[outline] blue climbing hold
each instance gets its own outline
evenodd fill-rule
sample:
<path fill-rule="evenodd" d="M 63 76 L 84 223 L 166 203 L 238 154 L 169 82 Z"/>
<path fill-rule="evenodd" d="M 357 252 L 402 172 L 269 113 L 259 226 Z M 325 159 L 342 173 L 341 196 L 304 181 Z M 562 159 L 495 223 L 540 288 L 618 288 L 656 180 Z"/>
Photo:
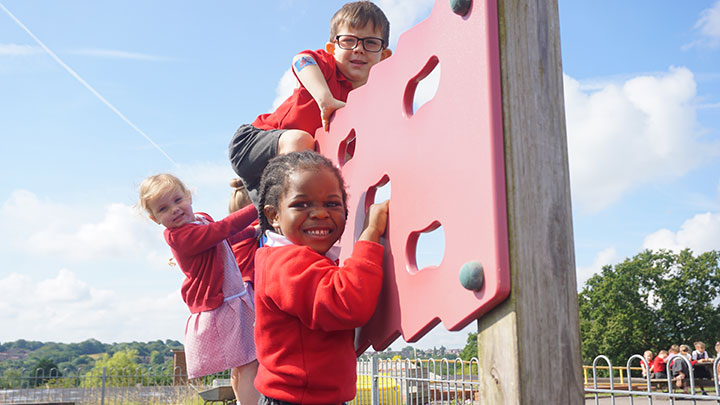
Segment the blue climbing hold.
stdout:
<path fill-rule="evenodd" d="M 465 289 L 473 291 L 479 291 L 482 289 L 484 282 L 484 276 L 483 267 L 481 263 L 477 261 L 469 261 L 462 266 L 459 272 L 459 279 L 461 284 Z"/>

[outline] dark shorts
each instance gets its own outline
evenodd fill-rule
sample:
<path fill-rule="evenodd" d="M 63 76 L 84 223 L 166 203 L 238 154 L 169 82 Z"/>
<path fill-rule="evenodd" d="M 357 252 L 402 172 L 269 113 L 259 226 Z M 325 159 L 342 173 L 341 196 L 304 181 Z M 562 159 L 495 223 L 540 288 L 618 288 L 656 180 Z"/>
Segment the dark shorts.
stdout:
<path fill-rule="evenodd" d="M 241 126 L 234 135 L 229 145 L 229 158 L 233 169 L 238 176 L 243 180 L 251 200 L 257 205 L 258 199 L 258 191 L 261 175 L 269 160 L 277 155 L 279 137 L 287 130 L 265 130 L 259 129 L 251 125 L 247 124 Z"/>

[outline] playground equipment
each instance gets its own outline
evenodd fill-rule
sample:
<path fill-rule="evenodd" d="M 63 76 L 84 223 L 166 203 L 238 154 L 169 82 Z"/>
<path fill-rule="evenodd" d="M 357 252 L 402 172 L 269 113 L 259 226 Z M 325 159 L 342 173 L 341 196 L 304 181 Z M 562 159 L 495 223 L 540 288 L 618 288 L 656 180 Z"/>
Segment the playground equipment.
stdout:
<path fill-rule="evenodd" d="M 456 15 L 445 1 L 438 1 L 428 18 L 401 35 L 393 56 L 374 67 L 368 84 L 349 93 L 347 109 L 340 111 L 332 122 L 331 133 L 316 133 L 319 150 L 339 164 L 348 183 L 348 205 L 350 209 L 343 245 L 343 258 L 350 256 L 352 246 L 362 230 L 365 208 L 373 203 L 377 187 L 390 181 L 392 194 L 387 236 L 388 253 L 384 262 L 385 274 L 382 294 L 375 316 L 359 332 L 356 345 L 361 353 L 371 344 L 377 350 L 383 350 L 402 333 L 406 341 L 414 342 L 442 320 L 448 330 L 460 330 L 507 297 L 510 290 L 509 275 L 499 64 L 496 21 L 490 17 L 495 11 L 490 2 L 477 2 L 478 7 L 465 16 Z M 445 238 L 444 257 L 438 266 L 418 269 L 416 251 L 419 235 L 443 227 Z M 416 88 L 435 68 L 441 72 L 435 96 L 415 111 Z M 475 287 L 466 288 L 460 282 L 461 268 L 464 280 Z"/>
<path fill-rule="evenodd" d="M 370 345 L 382 350 L 400 334 L 408 341 L 416 341 L 441 321 L 448 329 L 457 330 L 477 318 L 480 391 L 483 403 L 524 404 L 574 404 L 582 402 L 583 392 L 562 82 L 557 1 L 495 0 L 437 0 L 430 17 L 400 37 L 393 56 L 374 67 L 367 85 L 352 92 L 345 108 L 338 111 L 328 134 L 321 130 L 316 133 L 319 150 L 338 164 L 349 184 L 350 215 L 343 243 L 343 257 L 350 255 L 350 245 L 358 235 L 362 216 L 351 215 L 372 203 L 377 187 L 390 181 L 392 190 L 386 246 L 385 281 L 375 317 L 358 332 L 356 346 L 360 352 Z M 444 258 L 438 266 L 418 269 L 415 252 L 418 236 L 442 225 L 446 241 Z M 413 102 L 417 85 L 435 69 L 440 69 L 439 85 L 434 97 L 416 110 Z M 552 363 L 546 359 L 549 352 L 557 354 Z"/>

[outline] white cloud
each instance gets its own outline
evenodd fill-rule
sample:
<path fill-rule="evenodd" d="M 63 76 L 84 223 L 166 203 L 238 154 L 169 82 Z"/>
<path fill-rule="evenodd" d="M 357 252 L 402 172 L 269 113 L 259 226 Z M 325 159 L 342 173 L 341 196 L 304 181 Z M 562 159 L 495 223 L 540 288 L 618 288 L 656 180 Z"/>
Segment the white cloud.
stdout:
<path fill-rule="evenodd" d="M 713 6 L 703 11 L 700 18 L 695 24 L 694 28 L 698 29 L 703 37 L 703 39 L 696 41 L 689 46 L 705 46 L 711 48 L 717 48 L 720 44 L 720 1 L 716 1 Z"/>
<path fill-rule="evenodd" d="M 697 254 L 703 253 L 707 251 L 720 249 L 720 213 L 708 213 L 698 214 L 692 218 L 685 221 L 677 232 L 666 229 L 661 229 L 647 236 L 644 240 L 642 248 L 654 250 L 664 249 L 678 252 L 683 249 L 688 248 Z"/>
<path fill-rule="evenodd" d="M 140 53 L 115 50 L 95 49 L 79 49 L 68 52 L 77 55 L 83 55 L 107 58 L 118 59 L 143 60 L 146 61 L 160 61 L 167 60 L 168 58 L 161 56 Z"/>
<path fill-rule="evenodd" d="M 287 69 L 283 74 L 281 78 L 276 87 L 275 92 L 276 96 L 273 102 L 271 110 L 274 110 L 284 101 L 291 95 L 293 91 L 299 84 L 295 76 L 292 71 L 292 69 Z"/>
<path fill-rule="evenodd" d="M 40 47 L 28 45 L 6 44 L 0 44 L 0 56 L 26 56 L 31 55 L 40 54 L 44 52 Z"/>
<path fill-rule="evenodd" d="M 49 201 L 42 201 L 32 192 L 25 190 L 16 190 L 2 206 L 0 213 L 7 235 L 13 235 L 12 242 L 15 246 L 34 254 L 43 254 L 75 260 L 90 260 L 119 258 L 130 255 L 149 254 L 154 250 L 163 249 L 161 234 L 153 223 L 139 215 L 138 211 L 133 207 L 117 203 L 106 206 L 101 218 L 94 218 L 81 207 L 68 206 Z"/>
<path fill-rule="evenodd" d="M 636 77 L 617 84 L 611 83 L 597 86 L 592 90 L 587 89 L 578 81 L 566 75 L 564 83 L 570 169 L 573 197 L 573 201 L 586 211 L 597 212 L 617 201 L 626 193 L 634 188 L 645 184 L 670 180 L 683 175 L 709 158 L 718 154 L 718 145 L 701 143 L 702 132 L 696 119 L 696 85 L 692 71 L 682 68 L 670 68 L 668 72 Z"/>
<path fill-rule="evenodd" d="M 42 198 L 27 190 L 15 190 L 0 207 L 0 220 L 3 224 L 3 237 L 13 246 L 36 255 L 43 255 L 77 261 L 108 260 L 131 257 L 145 257 L 151 263 L 165 263 L 170 254 L 162 235 L 162 228 L 150 220 L 136 207 L 121 203 L 110 203 L 101 208 L 92 204 L 64 203 Z M 203 163 L 180 167 L 176 174 L 193 190 L 194 210 L 210 213 L 215 218 L 225 218 L 231 190 L 228 182 L 236 176 L 227 164 L 223 163 Z"/>
<path fill-rule="evenodd" d="M 588 279 L 601 271 L 602 267 L 613 264 L 618 260 L 616 249 L 613 247 L 609 247 L 599 252 L 590 266 L 584 267 L 577 267 L 576 276 L 577 274 L 577 289 L 581 290 Z"/>
<path fill-rule="evenodd" d="M 50 303 L 59 302 L 71 302 L 88 299 L 90 296 L 90 290 L 87 284 L 77 279 L 73 273 L 65 269 L 61 269 L 57 277 L 53 279 L 47 279 L 40 282 L 37 286 L 35 295 L 39 301 Z"/>
<path fill-rule="evenodd" d="M 394 46 L 399 35 L 409 29 L 421 19 L 429 16 L 434 0 L 416 0 L 412 1 L 402 0 L 377 0 L 376 2 L 386 15 L 390 23 L 390 31 L 391 35 L 390 42 Z"/>
<path fill-rule="evenodd" d="M 34 280 L 27 276 L 14 273 L 0 280 L 0 322 L 13 328 L 0 328 L 0 341 L 12 341 L 19 337 L 30 340 L 76 342 L 92 338 L 105 342 L 118 342 L 138 340 L 173 339 L 182 340 L 185 322 L 189 313 L 177 289 L 169 293 L 160 293 L 156 296 L 135 297 L 128 295 L 120 296 L 113 291 L 97 289 L 80 279 L 71 271 L 64 269 L 58 272 L 56 277 L 43 280 Z"/>

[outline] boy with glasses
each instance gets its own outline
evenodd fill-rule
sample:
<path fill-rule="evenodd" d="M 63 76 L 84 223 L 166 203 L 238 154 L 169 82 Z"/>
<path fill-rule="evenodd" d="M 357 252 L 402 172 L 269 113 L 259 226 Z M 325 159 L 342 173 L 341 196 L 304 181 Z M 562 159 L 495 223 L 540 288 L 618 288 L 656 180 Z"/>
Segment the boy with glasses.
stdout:
<path fill-rule="evenodd" d="M 367 82 L 370 68 L 393 53 L 387 48 L 389 37 L 389 23 L 382 10 L 370 1 L 355 1 L 344 5 L 331 19 L 329 41 L 322 50 L 304 50 L 293 58 L 292 69 L 301 85 L 273 113 L 259 115 L 253 123 L 241 126 L 234 135 L 229 146 L 229 156 L 233 169 L 242 179 L 253 202 L 257 204 L 257 191 L 261 174 L 270 159 L 279 154 L 314 149 L 314 133 L 320 126 L 328 131 L 330 115 L 336 110 L 344 106 L 349 92 Z"/>

